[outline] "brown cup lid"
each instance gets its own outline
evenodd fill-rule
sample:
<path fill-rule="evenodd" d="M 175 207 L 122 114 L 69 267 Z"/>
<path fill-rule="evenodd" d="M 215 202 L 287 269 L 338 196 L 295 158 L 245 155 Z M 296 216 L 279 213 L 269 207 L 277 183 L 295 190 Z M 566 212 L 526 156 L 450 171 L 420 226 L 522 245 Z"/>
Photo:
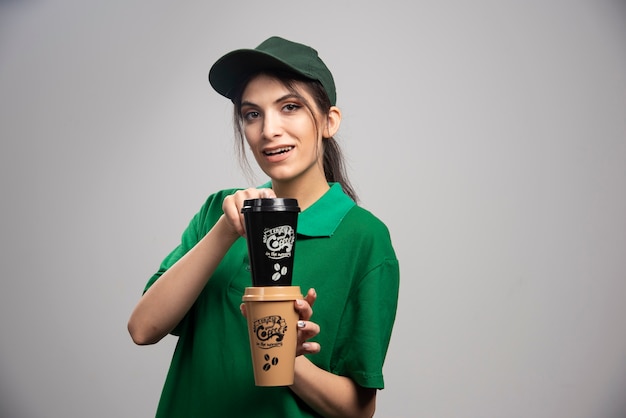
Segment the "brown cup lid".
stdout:
<path fill-rule="evenodd" d="M 299 286 L 259 286 L 255 287 L 246 287 L 242 300 L 243 302 L 256 301 L 274 301 L 291 300 L 302 299 L 303 297 Z"/>

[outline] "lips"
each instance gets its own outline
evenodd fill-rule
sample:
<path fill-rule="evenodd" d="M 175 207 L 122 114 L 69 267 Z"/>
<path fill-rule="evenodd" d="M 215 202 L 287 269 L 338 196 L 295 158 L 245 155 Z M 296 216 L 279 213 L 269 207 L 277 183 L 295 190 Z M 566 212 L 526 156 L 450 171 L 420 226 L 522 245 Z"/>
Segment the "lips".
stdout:
<path fill-rule="evenodd" d="M 263 154 L 267 156 L 273 156 L 280 155 L 286 153 L 290 151 L 295 147 L 291 146 L 284 146 L 286 147 L 282 147 L 263 151 Z"/>

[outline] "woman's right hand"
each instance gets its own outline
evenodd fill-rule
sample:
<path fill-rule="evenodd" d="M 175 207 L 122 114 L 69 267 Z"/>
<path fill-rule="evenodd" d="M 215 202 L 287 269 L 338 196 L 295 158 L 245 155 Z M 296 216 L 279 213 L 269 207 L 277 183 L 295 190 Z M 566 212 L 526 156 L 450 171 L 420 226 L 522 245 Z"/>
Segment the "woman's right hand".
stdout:
<path fill-rule="evenodd" d="M 231 195 L 227 196 L 224 200 L 222 206 L 226 222 L 231 230 L 241 236 L 245 236 L 245 230 L 243 214 L 241 212 L 244 201 L 249 199 L 264 198 L 275 198 L 276 196 L 273 190 L 268 188 L 261 189 L 253 188 L 249 188 L 244 190 L 240 190 Z"/>
<path fill-rule="evenodd" d="M 248 189 L 239 191 L 225 198 L 223 202 L 224 214 L 205 236 L 158 279 L 141 297 L 128 322 L 128 329 L 135 343 L 142 345 L 156 343 L 175 328 L 189 310 L 232 245 L 245 231 L 241 209 L 245 199 L 276 197 L 272 189 Z"/>

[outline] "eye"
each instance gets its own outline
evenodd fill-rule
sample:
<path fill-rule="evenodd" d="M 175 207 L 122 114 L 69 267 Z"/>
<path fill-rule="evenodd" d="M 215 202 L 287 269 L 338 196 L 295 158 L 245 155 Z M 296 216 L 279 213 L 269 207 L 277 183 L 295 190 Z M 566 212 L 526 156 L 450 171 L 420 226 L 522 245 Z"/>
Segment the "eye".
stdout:
<path fill-rule="evenodd" d="M 299 105 L 294 103 L 288 103 L 283 106 L 283 110 L 284 110 L 288 112 L 294 112 L 302 107 L 302 106 Z"/>
<path fill-rule="evenodd" d="M 253 120 L 259 117 L 259 112 L 257 111 L 244 111 L 242 115 L 244 120 L 249 121 Z"/>

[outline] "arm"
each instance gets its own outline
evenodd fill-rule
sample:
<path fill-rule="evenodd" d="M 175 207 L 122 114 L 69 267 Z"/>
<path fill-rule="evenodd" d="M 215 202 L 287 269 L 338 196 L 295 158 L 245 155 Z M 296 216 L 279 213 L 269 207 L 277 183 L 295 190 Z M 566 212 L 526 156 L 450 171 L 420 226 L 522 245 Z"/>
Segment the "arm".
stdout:
<path fill-rule="evenodd" d="M 358 385 L 348 377 L 335 375 L 319 368 L 304 356 L 298 356 L 295 362 L 295 380 L 291 390 L 312 408 L 325 417 L 372 417 L 375 411 L 376 389 L 364 388 Z"/>
<path fill-rule="evenodd" d="M 128 329 L 134 342 L 140 345 L 153 344 L 159 341 L 171 331 L 181 320 L 193 304 L 223 257 L 239 235 L 231 231 L 223 215 L 211 230 L 198 243 L 159 278 L 142 296 L 131 315 L 128 324 Z"/>
<path fill-rule="evenodd" d="M 312 306 L 316 298 L 316 293 L 312 288 L 307 294 L 304 301 L 297 301 L 295 307 L 300 317 L 298 342 L 294 384 L 289 388 L 314 410 L 325 417 L 353 417 L 360 418 L 373 416 L 375 411 L 377 390 L 372 388 L 365 388 L 358 385 L 350 378 L 333 374 L 318 367 L 305 357 L 299 354 L 313 354 L 319 352 L 320 348 L 319 344 L 315 342 L 305 342 L 320 332 L 320 328 L 316 323 L 308 321 L 312 315 Z"/>
<path fill-rule="evenodd" d="M 128 329 L 134 342 L 140 345 L 153 344 L 159 341 L 177 325 L 192 306 L 228 250 L 239 236 L 244 234 L 243 218 L 240 211 L 244 200 L 259 197 L 271 197 L 275 196 L 271 189 L 248 189 L 239 191 L 225 198 L 223 204 L 224 213 L 209 232 L 189 251 L 172 266 L 144 293 L 132 313 L 128 323 Z"/>

